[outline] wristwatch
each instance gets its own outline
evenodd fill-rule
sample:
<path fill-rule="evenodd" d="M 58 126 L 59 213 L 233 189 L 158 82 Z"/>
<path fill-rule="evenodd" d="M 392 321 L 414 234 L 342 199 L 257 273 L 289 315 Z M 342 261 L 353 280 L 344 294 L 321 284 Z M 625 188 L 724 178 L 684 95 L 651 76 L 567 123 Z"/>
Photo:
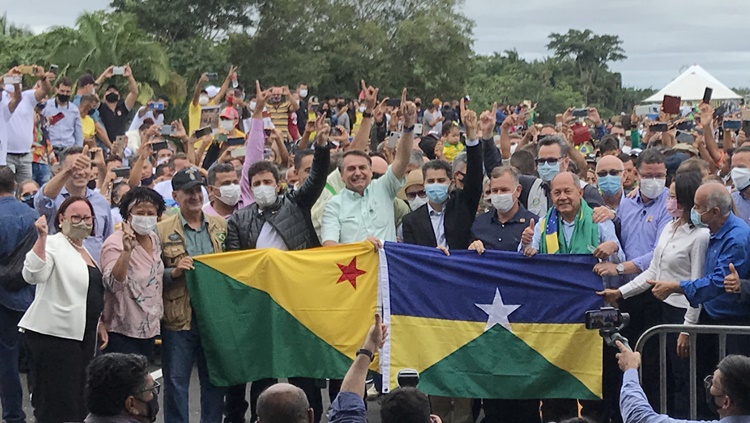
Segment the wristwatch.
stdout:
<path fill-rule="evenodd" d="M 623 275 L 625 270 L 624 265 L 623 263 L 619 263 L 618 265 L 617 263 L 616 269 L 618 273 L 618 275 Z"/>
<path fill-rule="evenodd" d="M 366 111 L 362 113 L 364 119 L 365 118 L 373 118 L 373 113 L 369 113 Z"/>
<path fill-rule="evenodd" d="M 362 348 L 358 350 L 357 349 L 356 356 L 357 356 L 361 354 L 369 357 L 371 363 L 374 359 L 374 354 L 372 351 Z"/>
<path fill-rule="evenodd" d="M 403 129 L 403 133 L 412 133 L 414 131 L 415 127 L 413 124 L 412 126 L 404 127 Z"/>

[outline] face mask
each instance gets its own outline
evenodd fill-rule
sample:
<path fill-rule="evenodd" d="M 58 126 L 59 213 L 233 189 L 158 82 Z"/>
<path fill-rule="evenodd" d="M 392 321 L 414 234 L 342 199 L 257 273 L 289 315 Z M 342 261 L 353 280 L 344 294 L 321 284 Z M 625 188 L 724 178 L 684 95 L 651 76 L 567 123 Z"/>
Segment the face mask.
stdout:
<path fill-rule="evenodd" d="M 89 237 L 93 228 L 93 225 L 89 225 L 82 221 L 77 224 L 72 224 L 70 220 L 66 220 L 62 222 L 61 229 L 63 234 L 69 238 L 76 240 L 83 240 Z"/>
<path fill-rule="evenodd" d="M 281 97 L 279 96 L 274 96 L 271 98 L 271 102 L 274 103 L 280 103 L 281 101 Z"/>
<path fill-rule="evenodd" d="M 621 187 L 621 176 L 606 175 L 606 176 L 597 178 L 598 186 L 602 193 L 608 196 L 614 196 L 620 191 Z"/>
<path fill-rule="evenodd" d="M 96 113 L 96 109 L 91 109 L 86 113 L 90 116 L 92 116 Z"/>
<path fill-rule="evenodd" d="M 623 145 L 621 150 L 623 151 L 621 152 L 629 155 L 632 150 L 632 147 Z"/>
<path fill-rule="evenodd" d="M 306 97 L 308 94 L 308 90 L 306 89 L 301 89 L 299 93 L 299 96 L 302 98 L 306 98 Z"/>
<path fill-rule="evenodd" d="M 158 160 L 157 161 L 157 166 L 168 163 L 170 159 L 170 157 L 165 157 Z"/>
<path fill-rule="evenodd" d="M 145 417 L 152 423 L 156 421 L 158 413 L 160 408 L 159 406 L 158 397 L 154 396 L 150 401 L 145 401 L 139 398 L 136 398 L 147 405 L 147 415 L 141 417 Z"/>
<path fill-rule="evenodd" d="M 434 183 L 425 185 L 425 191 L 429 200 L 435 204 L 443 204 L 447 200 L 448 196 L 448 192 L 449 186 L 445 184 L 438 183 Z"/>
<path fill-rule="evenodd" d="M 708 227 L 708 225 L 702 222 L 701 217 L 702 219 L 702 214 L 697 212 L 694 208 L 692 209 L 691 210 L 690 215 L 691 221 L 695 227 L 700 228 L 704 228 Z"/>
<path fill-rule="evenodd" d="M 223 130 L 227 131 L 231 131 L 233 130 L 235 126 L 233 121 L 231 120 L 221 120 L 220 125 Z"/>
<path fill-rule="evenodd" d="M 359 108 L 359 112 L 362 113 L 364 113 L 366 109 L 366 107 L 364 106 L 360 106 Z"/>
<path fill-rule="evenodd" d="M 21 199 L 22 202 L 32 208 L 36 208 L 34 206 L 34 195 L 32 194 L 26 194 L 28 195 L 24 195 Z"/>
<path fill-rule="evenodd" d="M 422 206 L 428 202 L 428 197 L 422 198 L 418 196 L 412 200 L 408 200 L 409 208 L 413 211 L 417 209 Z"/>
<path fill-rule="evenodd" d="M 275 204 L 277 198 L 276 187 L 272 185 L 260 185 L 252 189 L 256 202 L 260 208 L 265 208 Z"/>
<path fill-rule="evenodd" d="M 89 180 L 87 184 L 87 188 L 93 190 L 96 188 L 96 180 Z"/>
<path fill-rule="evenodd" d="M 506 194 L 492 194 L 490 197 L 491 203 L 494 208 L 501 213 L 506 213 L 512 209 L 515 203 L 515 200 L 512 193 L 508 193 Z"/>
<path fill-rule="evenodd" d="M 346 103 L 337 103 L 337 108 L 341 109 L 342 108 L 346 106 Z"/>
<path fill-rule="evenodd" d="M 154 177 L 152 176 L 149 177 L 141 180 L 141 186 L 142 186 L 146 187 L 151 185 L 153 183 Z"/>
<path fill-rule="evenodd" d="M 734 183 L 735 188 L 739 191 L 741 191 L 750 186 L 750 169 L 746 168 L 733 168 L 731 171 L 731 177 Z"/>
<path fill-rule="evenodd" d="M 131 215 L 130 222 L 131 226 L 136 233 L 140 235 L 146 235 L 154 231 L 157 225 L 157 216 L 147 216 Z"/>
<path fill-rule="evenodd" d="M 650 199 L 656 199 L 663 191 L 665 187 L 666 179 L 664 178 L 649 178 L 647 179 L 641 179 L 640 184 L 640 191 L 642 195 Z"/>
<path fill-rule="evenodd" d="M 716 397 L 712 396 L 710 392 L 710 388 L 706 390 L 706 402 L 708 407 L 711 412 L 715 414 L 719 414 L 719 410 L 720 406 L 716 404 Z"/>
<path fill-rule="evenodd" d="M 554 177 L 558 175 L 560 171 L 560 167 L 559 163 L 553 164 L 549 164 L 545 162 L 537 166 L 537 170 L 541 179 L 545 182 L 551 182 L 554 178 Z"/>
<path fill-rule="evenodd" d="M 46 102 L 40 102 L 36 104 L 36 110 L 41 112 L 46 106 Z"/>
<path fill-rule="evenodd" d="M 68 102 L 70 98 L 70 95 L 66 95 L 58 94 L 56 97 L 58 101 L 58 102 L 63 104 Z"/>
<path fill-rule="evenodd" d="M 110 103 L 114 103 L 118 101 L 119 100 L 119 96 L 117 93 L 111 92 L 112 93 L 108 93 L 105 97 L 105 100 Z"/>
<path fill-rule="evenodd" d="M 674 218 L 679 218 L 683 215 L 683 210 L 678 208 L 678 204 L 676 198 L 668 198 L 666 201 L 666 211 Z"/>
<path fill-rule="evenodd" d="M 618 136 L 619 145 L 621 149 L 624 147 L 625 139 L 623 136 Z"/>
<path fill-rule="evenodd" d="M 255 101 L 251 101 L 249 104 L 249 109 L 252 111 L 254 111 L 256 107 L 256 103 Z"/>
<path fill-rule="evenodd" d="M 209 102 L 209 97 L 206 95 L 201 95 L 200 94 L 198 102 L 200 106 L 206 106 Z"/>
<path fill-rule="evenodd" d="M 220 192 L 220 196 L 217 198 L 223 203 L 230 206 L 235 206 L 238 202 L 240 197 L 241 191 L 239 184 L 233 184 L 231 185 L 222 186 L 219 188 Z"/>

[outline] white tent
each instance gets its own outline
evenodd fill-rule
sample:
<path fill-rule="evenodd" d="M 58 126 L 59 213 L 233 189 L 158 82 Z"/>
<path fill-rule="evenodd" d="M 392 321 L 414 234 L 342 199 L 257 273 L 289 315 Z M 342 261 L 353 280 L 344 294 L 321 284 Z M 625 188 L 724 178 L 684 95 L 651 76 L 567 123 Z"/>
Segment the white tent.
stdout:
<path fill-rule="evenodd" d="M 665 94 L 666 95 L 681 97 L 682 101 L 698 101 L 702 100 L 705 88 L 709 87 L 713 89 L 712 100 L 732 100 L 743 98 L 730 89 L 698 65 L 693 65 L 658 92 L 650 97 L 643 101 L 643 103 L 661 103 Z"/>

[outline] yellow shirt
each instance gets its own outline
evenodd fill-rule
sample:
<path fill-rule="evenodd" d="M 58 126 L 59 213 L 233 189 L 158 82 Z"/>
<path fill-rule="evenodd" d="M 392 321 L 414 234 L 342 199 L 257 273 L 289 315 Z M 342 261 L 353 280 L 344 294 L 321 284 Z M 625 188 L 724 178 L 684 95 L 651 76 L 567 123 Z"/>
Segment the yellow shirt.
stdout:
<path fill-rule="evenodd" d="M 87 115 L 81 117 L 82 128 L 83 134 L 83 138 L 86 139 L 92 138 L 95 136 L 96 130 L 95 122 L 91 116 Z"/>
<path fill-rule="evenodd" d="M 455 157 L 465 149 L 465 146 L 460 142 L 455 145 L 448 144 L 444 144 L 443 153 L 447 161 L 452 162 Z"/>
<path fill-rule="evenodd" d="M 204 107 L 199 104 L 194 104 L 191 99 L 189 103 L 188 117 L 189 125 L 189 131 L 188 136 L 195 132 L 196 130 L 200 129 L 201 108 Z M 216 105 L 212 99 L 206 106 L 214 106 Z"/>

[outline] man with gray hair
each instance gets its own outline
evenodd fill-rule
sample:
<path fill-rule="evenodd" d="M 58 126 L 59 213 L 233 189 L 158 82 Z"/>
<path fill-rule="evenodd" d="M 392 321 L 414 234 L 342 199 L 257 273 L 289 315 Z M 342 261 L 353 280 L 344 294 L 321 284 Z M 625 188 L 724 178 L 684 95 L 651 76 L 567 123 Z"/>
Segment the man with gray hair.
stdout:
<path fill-rule="evenodd" d="M 293 385 L 285 383 L 278 383 L 271 386 L 260 395 L 257 402 L 257 423 L 312 423 L 314 420 L 314 414 L 313 410 L 309 405 L 305 392 L 301 389 Z"/>
<path fill-rule="evenodd" d="M 725 275 L 737 274 L 746 279 L 750 271 L 750 262 L 748 258 L 750 251 L 750 228 L 744 221 L 733 214 L 731 195 L 721 183 L 709 182 L 698 188 L 695 194 L 694 206 L 690 213 L 692 223 L 698 227 L 708 227 L 712 235 L 706 252 L 705 277 L 689 281 L 648 281 L 653 285 L 652 292 L 658 299 L 663 300 L 673 293 L 683 293 L 692 307 L 702 306 L 699 323 L 705 325 L 750 325 L 750 303 L 739 301 L 740 292 L 736 283 L 725 283 Z M 708 374 L 712 371 L 710 364 L 718 361 L 718 346 L 716 337 L 701 336 L 697 339 L 698 375 Z M 726 343 L 726 354 L 747 354 L 750 350 L 750 342 L 746 337 L 728 335 Z M 699 404 L 699 418 L 710 418 L 711 414 L 704 404 Z"/>

